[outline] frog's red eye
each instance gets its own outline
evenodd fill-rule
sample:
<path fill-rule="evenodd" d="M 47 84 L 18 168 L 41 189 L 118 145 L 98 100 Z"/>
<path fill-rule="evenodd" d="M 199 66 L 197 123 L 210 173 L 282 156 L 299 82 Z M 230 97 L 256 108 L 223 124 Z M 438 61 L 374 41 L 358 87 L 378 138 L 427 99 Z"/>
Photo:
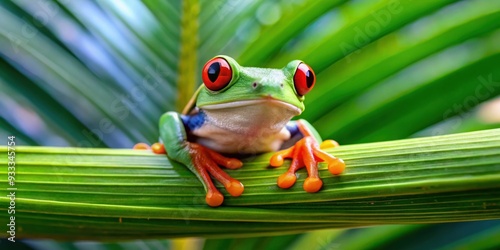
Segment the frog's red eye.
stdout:
<path fill-rule="evenodd" d="M 222 89 L 228 85 L 231 81 L 232 75 L 232 70 L 229 64 L 225 59 L 221 58 L 214 58 L 206 63 L 203 69 L 202 74 L 202 79 L 204 83 L 207 88 L 213 91 L 217 91 Z"/>
<path fill-rule="evenodd" d="M 309 66 L 304 63 L 300 63 L 295 72 L 294 77 L 294 85 L 298 95 L 303 96 L 309 92 L 313 87 L 315 83 L 315 75 L 313 71 Z"/>

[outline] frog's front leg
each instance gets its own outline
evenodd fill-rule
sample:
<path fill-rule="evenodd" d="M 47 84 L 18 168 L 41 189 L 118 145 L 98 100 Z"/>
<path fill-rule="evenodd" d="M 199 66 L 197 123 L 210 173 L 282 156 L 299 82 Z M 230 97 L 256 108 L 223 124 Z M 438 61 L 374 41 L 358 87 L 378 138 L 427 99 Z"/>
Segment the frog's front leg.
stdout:
<path fill-rule="evenodd" d="M 328 168 L 331 173 L 336 175 L 342 173 L 345 168 L 345 164 L 342 159 L 337 158 L 320 149 L 323 147 L 332 146 L 339 146 L 335 141 L 329 140 L 325 141 L 321 145 L 318 143 L 321 139 L 318 134 L 310 124 L 304 120 L 299 120 L 290 122 L 296 125 L 303 137 L 290 148 L 276 152 L 271 158 L 270 161 L 271 166 L 276 167 L 281 166 L 283 163 L 285 158 L 291 158 L 292 160 L 289 170 L 278 178 L 278 186 L 282 188 L 289 188 L 295 184 L 296 180 L 295 172 L 299 169 L 303 167 L 307 168 L 308 176 L 304 182 L 303 189 L 308 192 L 318 192 L 321 188 L 323 184 L 318 174 L 317 163 L 323 161 L 328 164 Z"/>
<path fill-rule="evenodd" d="M 219 165 L 231 169 L 236 169 L 242 167 L 242 163 L 239 159 L 225 157 L 218 153 L 200 144 L 188 141 L 184 125 L 179 114 L 174 112 L 167 112 L 160 118 L 160 137 L 164 143 L 165 148 L 170 158 L 187 166 L 199 179 L 203 184 L 206 191 L 206 200 L 207 204 L 214 207 L 222 204 L 224 197 L 215 186 L 210 177 L 210 175 L 222 183 L 228 192 L 233 196 L 240 196 L 244 190 L 242 183 L 232 178 L 219 167 Z"/>

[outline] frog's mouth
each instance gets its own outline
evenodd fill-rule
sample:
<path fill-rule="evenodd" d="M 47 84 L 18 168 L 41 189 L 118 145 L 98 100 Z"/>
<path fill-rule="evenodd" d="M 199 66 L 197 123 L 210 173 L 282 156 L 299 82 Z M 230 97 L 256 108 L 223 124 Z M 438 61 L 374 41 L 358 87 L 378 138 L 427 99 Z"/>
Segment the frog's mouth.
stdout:
<path fill-rule="evenodd" d="M 269 98 L 251 100 L 247 100 L 235 101 L 226 103 L 214 104 L 206 105 L 199 108 L 206 110 L 221 110 L 237 108 L 249 106 L 262 106 L 260 105 L 269 106 L 275 106 L 284 109 L 297 115 L 301 114 L 303 111 L 291 104 L 269 97 Z"/>

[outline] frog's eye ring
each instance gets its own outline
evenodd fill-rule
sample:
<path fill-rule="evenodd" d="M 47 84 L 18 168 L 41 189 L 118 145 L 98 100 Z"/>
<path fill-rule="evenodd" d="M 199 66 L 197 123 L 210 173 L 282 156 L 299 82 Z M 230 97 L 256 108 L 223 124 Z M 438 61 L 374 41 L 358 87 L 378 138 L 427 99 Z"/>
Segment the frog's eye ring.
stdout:
<path fill-rule="evenodd" d="M 295 72 L 294 77 L 294 84 L 296 91 L 298 95 L 303 96 L 309 92 L 314 86 L 315 82 L 315 74 L 311 67 L 310 67 L 304 63 L 300 63 Z"/>
<path fill-rule="evenodd" d="M 205 85 L 209 90 L 216 91 L 220 90 L 227 86 L 231 82 L 232 76 L 232 70 L 230 65 L 225 59 L 221 58 L 214 58 L 209 61 L 204 65 L 202 73 L 202 79 Z"/>

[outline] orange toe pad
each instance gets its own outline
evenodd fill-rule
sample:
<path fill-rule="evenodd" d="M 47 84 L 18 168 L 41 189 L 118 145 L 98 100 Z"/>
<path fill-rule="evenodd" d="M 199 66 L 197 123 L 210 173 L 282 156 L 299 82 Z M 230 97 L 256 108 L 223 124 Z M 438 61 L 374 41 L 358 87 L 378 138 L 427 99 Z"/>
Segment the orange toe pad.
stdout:
<path fill-rule="evenodd" d="M 207 204 L 212 207 L 216 207 L 220 206 L 223 202 L 224 200 L 224 196 L 219 192 L 209 192 L 211 191 L 207 192 L 206 197 L 205 199 Z"/>
<path fill-rule="evenodd" d="M 135 150 L 149 150 L 150 148 L 150 146 L 148 144 L 144 143 L 138 143 L 134 145 L 133 148 Z"/>
<path fill-rule="evenodd" d="M 304 190 L 310 193 L 314 193 L 319 191 L 321 188 L 323 184 L 323 183 L 320 178 L 314 177 L 308 177 L 304 182 L 303 186 Z"/>

